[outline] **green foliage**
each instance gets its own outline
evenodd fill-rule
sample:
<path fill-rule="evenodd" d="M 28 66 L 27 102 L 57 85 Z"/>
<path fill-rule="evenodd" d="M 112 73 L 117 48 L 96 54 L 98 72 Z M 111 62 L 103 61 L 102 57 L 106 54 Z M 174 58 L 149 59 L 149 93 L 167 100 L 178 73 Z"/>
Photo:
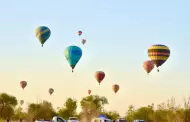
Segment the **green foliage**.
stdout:
<path fill-rule="evenodd" d="M 9 95 L 5 93 L 1 93 L 0 96 L 0 117 L 2 120 L 0 119 L 0 122 L 3 122 L 8 119 L 11 120 L 16 120 L 23 119 L 21 120 L 31 121 L 32 119 L 33 118 L 51 120 L 53 116 L 57 115 L 63 117 L 64 119 L 68 119 L 70 117 L 76 117 L 80 118 L 81 121 L 85 121 L 90 122 L 92 118 L 97 116 L 100 114 L 105 114 L 108 118 L 112 119 L 116 119 L 120 117 L 119 113 L 116 111 L 106 111 L 103 106 L 109 103 L 106 97 L 103 96 L 93 95 L 82 98 L 80 102 L 81 108 L 82 110 L 78 115 L 76 111 L 77 109 L 77 102 L 75 99 L 69 98 L 63 104 L 63 106 L 58 108 L 57 113 L 55 111 L 51 103 L 47 101 L 44 101 L 40 103 L 32 103 L 28 105 L 28 107 L 27 112 L 24 112 L 21 106 L 16 106 L 18 103 L 16 97 Z M 128 122 L 132 122 L 136 119 L 142 119 L 146 121 L 147 122 L 190 122 L 190 96 L 188 99 L 184 99 L 184 105 L 185 106 L 181 107 L 175 103 L 175 99 L 173 97 L 165 103 L 161 103 L 155 107 L 154 104 L 142 107 L 135 109 L 136 108 L 132 105 L 129 106 L 125 117 L 128 121 Z"/>
<path fill-rule="evenodd" d="M 64 104 L 64 106 L 58 110 L 58 115 L 64 118 L 65 119 L 67 119 L 72 116 L 76 116 L 77 115 L 76 111 L 77 107 L 77 101 L 71 98 L 68 98 Z"/>

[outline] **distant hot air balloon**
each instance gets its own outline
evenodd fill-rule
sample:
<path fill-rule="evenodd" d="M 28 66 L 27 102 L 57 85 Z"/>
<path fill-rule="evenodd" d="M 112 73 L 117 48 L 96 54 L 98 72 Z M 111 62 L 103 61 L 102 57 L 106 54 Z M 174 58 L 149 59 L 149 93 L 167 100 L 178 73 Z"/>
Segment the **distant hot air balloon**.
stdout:
<path fill-rule="evenodd" d="M 120 85 L 115 84 L 112 86 L 112 90 L 116 93 L 117 93 L 120 87 L 118 86 Z"/>
<path fill-rule="evenodd" d="M 20 100 L 20 105 L 23 105 L 24 104 L 24 100 Z"/>
<path fill-rule="evenodd" d="M 86 43 L 86 39 L 82 39 L 82 44 L 84 45 Z"/>
<path fill-rule="evenodd" d="M 82 35 L 82 31 L 78 31 L 78 35 L 81 36 Z"/>
<path fill-rule="evenodd" d="M 149 47 L 148 51 L 148 55 L 151 60 L 153 61 L 157 68 L 158 73 L 159 71 L 158 67 L 159 67 L 163 64 L 164 64 L 167 59 L 169 58 L 170 54 L 170 50 L 167 46 L 159 44 L 155 44 L 157 45 L 151 45 L 153 46 Z"/>
<path fill-rule="evenodd" d="M 21 80 L 20 85 L 23 89 L 27 86 L 27 82 L 26 81 L 22 81 Z"/>
<path fill-rule="evenodd" d="M 54 89 L 53 88 L 49 88 L 48 93 L 49 91 L 50 96 L 54 91 Z"/>
<path fill-rule="evenodd" d="M 100 84 L 104 78 L 105 77 L 105 73 L 102 71 L 96 71 L 95 73 L 95 77 L 99 84 L 100 86 Z"/>
<path fill-rule="evenodd" d="M 91 90 L 88 90 L 88 94 L 90 95 L 91 94 Z"/>
<path fill-rule="evenodd" d="M 148 75 L 152 70 L 154 67 L 154 62 L 150 60 L 148 60 L 143 63 L 143 67 L 146 71 Z"/>
<path fill-rule="evenodd" d="M 47 41 L 51 34 L 51 32 L 49 28 L 45 26 L 39 26 L 36 30 L 36 36 L 39 40 L 42 45 L 43 48 L 44 43 Z"/>
<path fill-rule="evenodd" d="M 82 52 L 81 48 L 80 48 L 76 46 L 70 46 L 66 48 L 64 52 L 64 54 L 69 64 L 72 69 L 72 73 L 76 65 L 82 56 Z"/>

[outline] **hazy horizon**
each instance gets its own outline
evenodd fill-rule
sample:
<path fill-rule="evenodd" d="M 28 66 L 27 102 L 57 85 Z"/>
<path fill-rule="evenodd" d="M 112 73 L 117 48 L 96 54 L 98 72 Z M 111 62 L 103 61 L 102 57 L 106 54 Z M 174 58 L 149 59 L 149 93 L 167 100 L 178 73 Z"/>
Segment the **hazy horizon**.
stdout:
<path fill-rule="evenodd" d="M 190 1 L 186 0 L 158 0 L 154 1 L 148 0 L 135 0 L 131 1 L 127 0 L 118 0 L 120 1 L 107 0 L 103 1 L 99 0 L 94 1 L 84 0 L 77 1 L 71 0 L 70 1 L 62 0 L 52 1 L 38 0 L 28 1 L 20 0 L 20 2 L 16 1 L 9 2 L 3 0 L 0 5 L 0 15 L 1 13 L 0 27 L 1 37 L 0 35 L 1 49 L 0 53 L 1 59 L 0 68 L 1 92 L 5 92 L 15 96 L 19 99 L 25 100 L 25 105 L 29 102 L 36 102 L 37 96 L 53 103 L 54 107 L 62 106 L 67 97 L 74 97 L 79 101 L 83 97 L 88 95 L 88 89 L 92 89 L 92 94 L 96 94 L 106 96 L 111 104 L 106 106 L 106 110 L 115 110 L 123 115 L 127 110 L 129 105 L 133 104 L 137 107 L 153 103 L 159 104 L 174 96 L 179 104 L 183 104 L 183 97 L 190 95 L 189 85 L 190 87 L 190 67 L 187 62 L 190 62 L 189 50 L 190 41 L 190 24 L 189 7 Z M 160 68 L 160 72 L 157 73 L 156 68 L 148 76 L 142 66 L 143 62 L 148 59 L 147 48 L 153 44 L 162 44 L 166 45 L 170 48 L 171 54 L 168 60 Z M 72 74 L 68 63 L 64 56 L 64 49 L 70 45 L 78 45 L 83 51 L 83 55 Z M 38 40 L 35 36 L 35 28 L 43 25 L 49 27 L 52 33 L 49 39 L 42 48 Z M 105 71 L 106 76 L 100 87 L 95 79 L 94 73 L 99 70 Z M 112 85 L 116 83 L 120 85 L 120 89 L 117 94 L 112 93 Z M 27 81 L 28 85 L 23 91 L 19 83 L 23 80 Z M 51 97 L 48 93 L 48 90 L 51 86 L 55 91 Z M 80 38 L 77 34 L 77 30 L 82 30 L 83 34 Z M 87 40 L 86 44 L 82 45 L 81 40 L 83 37 Z"/>

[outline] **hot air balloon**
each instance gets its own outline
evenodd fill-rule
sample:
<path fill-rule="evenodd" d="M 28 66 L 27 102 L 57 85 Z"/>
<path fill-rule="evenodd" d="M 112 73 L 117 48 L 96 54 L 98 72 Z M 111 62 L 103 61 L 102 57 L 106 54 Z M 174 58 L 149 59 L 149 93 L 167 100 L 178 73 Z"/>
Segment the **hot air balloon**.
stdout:
<path fill-rule="evenodd" d="M 54 91 L 54 89 L 53 88 L 49 88 L 48 93 L 49 91 L 50 96 Z"/>
<path fill-rule="evenodd" d="M 78 35 L 81 36 L 82 35 L 82 31 L 78 31 Z"/>
<path fill-rule="evenodd" d="M 26 81 L 22 81 L 21 80 L 20 85 L 23 89 L 27 86 L 27 82 Z"/>
<path fill-rule="evenodd" d="M 80 48 L 76 46 L 69 46 L 65 49 L 64 53 L 67 60 L 71 68 L 72 68 L 72 73 L 76 65 L 82 56 L 82 52 L 81 48 Z"/>
<path fill-rule="evenodd" d="M 88 90 L 88 94 L 90 95 L 91 94 L 91 90 Z"/>
<path fill-rule="evenodd" d="M 24 104 L 24 100 L 20 100 L 20 105 L 23 105 Z"/>
<path fill-rule="evenodd" d="M 86 39 L 82 39 L 82 44 L 84 45 L 86 43 Z"/>
<path fill-rule="evenodd" d="M 120 85 L 115 84 L 112 86 L 112 90 L 116 93 L 117 93 L 120 87 L 118 86 Z"/>
<path fill-rule="evenodd" d="M 154 67 L 154 62 L 150 60 L 148 60 L 143 63 L 143 67 L 146 71 L 148 75 L 152 70 Z"/>
<path fill-rule="evenodd" d="M 105 73 L 102 71 L 96 71 L 95 73 L 95 77 L 99 84 L 100 86 L 100 84 L 104 78 L 105 77 Z"/>
<path fill-rule="evenodd" d="M 36 36 L 39 40 L 42 45 L 43 48 L 44 43 L 47 41 L 51 34 L 51 32 L 49 28 L 45 26 L 39 26 L 36 30 Z"/>
<path fill-rule="evenodd" d="M 153 61 L 157 68 L 158 73 L 159 71 L 158 67 L 162 66 L 161 65 L 165 63 L 165 61 L 169 58 L 170 54 L 170 50 L 167 46 L 159 44 L 154 45 L 150 46 L 148 50 L 148 54 L 149 58 Z"/>

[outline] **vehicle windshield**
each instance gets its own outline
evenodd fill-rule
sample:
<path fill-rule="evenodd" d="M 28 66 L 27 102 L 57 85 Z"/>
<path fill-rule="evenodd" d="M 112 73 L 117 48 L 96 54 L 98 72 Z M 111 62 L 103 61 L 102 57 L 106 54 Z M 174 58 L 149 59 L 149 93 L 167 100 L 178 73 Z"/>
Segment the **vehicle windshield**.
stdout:
<path fill-rule="evenodd" d="M 77 117 L 70 117 L 69 120 L 78 120 Z"/>
<path fill-rule="evenodd" d="M 128 122 L 125 120 L 119 120 L 119 122 Z"/>
<path fill-rule="evenodd" d="M 110 120 L 104 120 L 104 122 L 113 122 Z"/>

